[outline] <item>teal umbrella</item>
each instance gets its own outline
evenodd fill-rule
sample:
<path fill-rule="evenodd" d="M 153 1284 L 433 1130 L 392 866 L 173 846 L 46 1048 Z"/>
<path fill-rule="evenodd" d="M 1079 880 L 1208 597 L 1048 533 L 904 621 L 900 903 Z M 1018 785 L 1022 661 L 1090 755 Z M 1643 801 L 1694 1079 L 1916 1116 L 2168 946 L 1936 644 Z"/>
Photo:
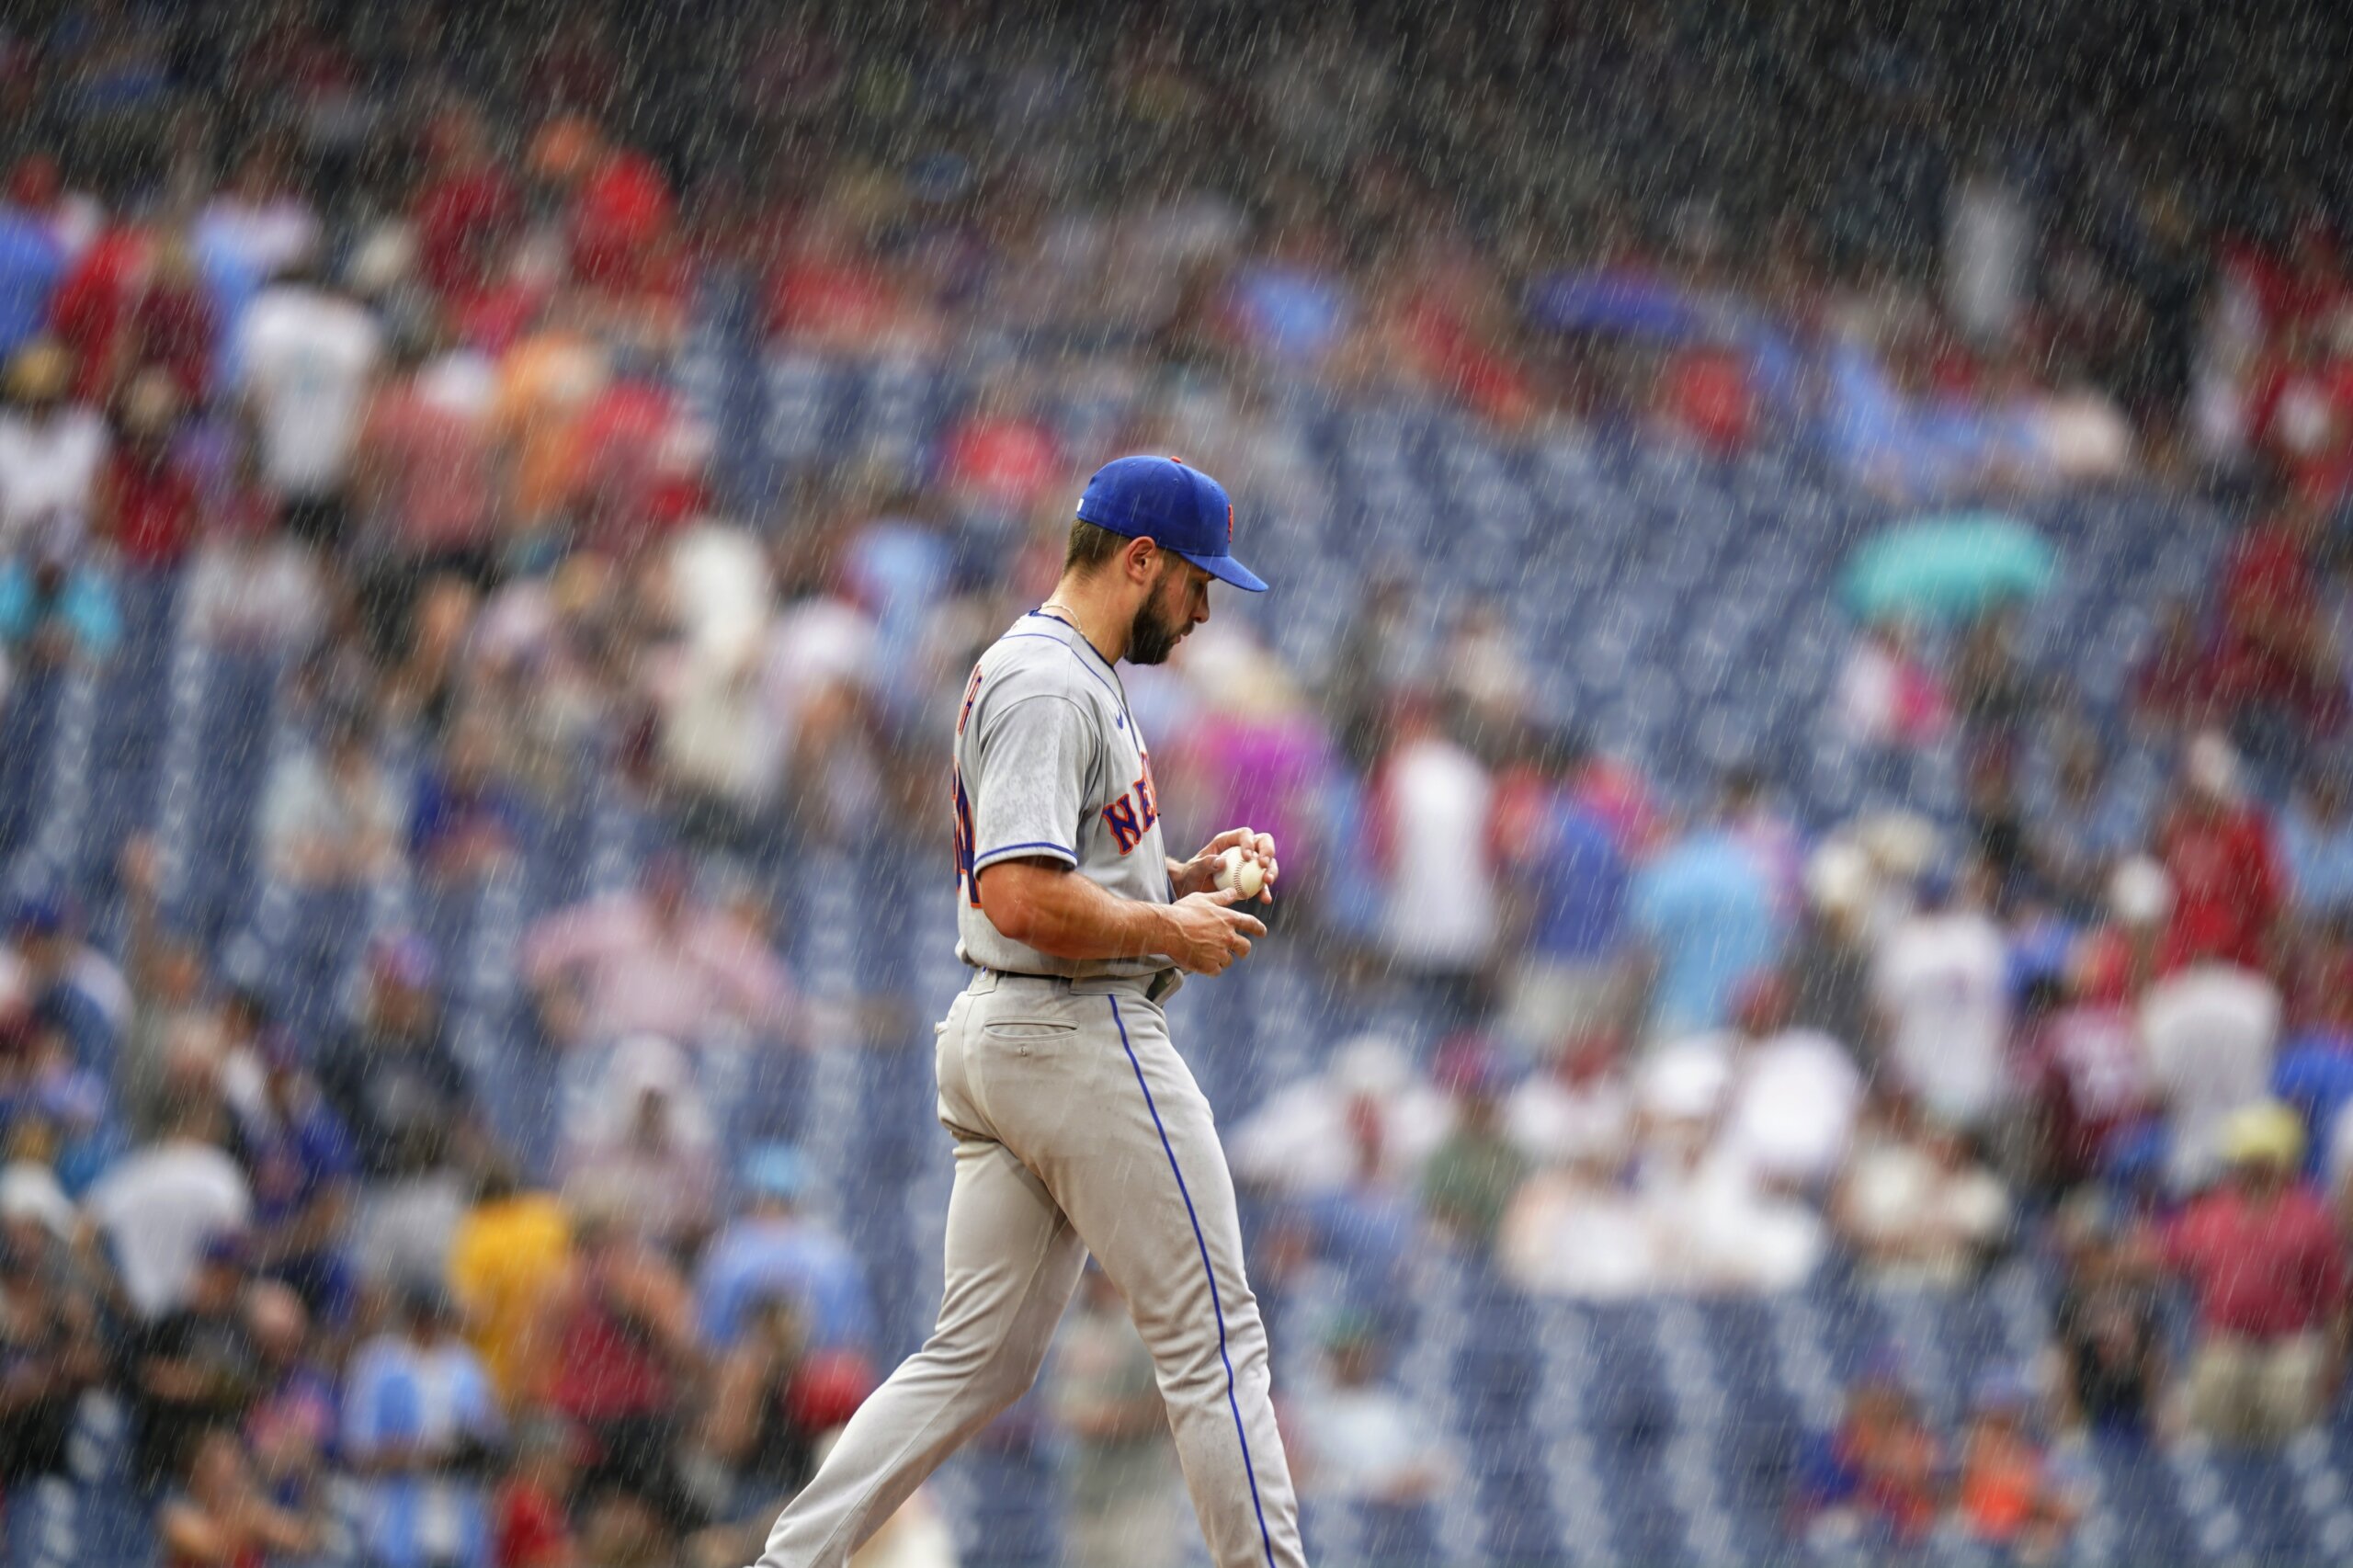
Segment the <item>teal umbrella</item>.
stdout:
<path fill-rule="evenodd" d="M 2014 518 L 1993 513 L 1971 513 L 1925 518 L 1898 525 L 1866 543 L 1850 560 L 1840 580 L 1840 597 L 1849 609 L 1867 621 L 1900 615 L 1943 621 L 1964 619 L 2006 600 L 2037 597 L 2050 587 L 2057 568 L 2052 547 L 2029 526 Z"/>

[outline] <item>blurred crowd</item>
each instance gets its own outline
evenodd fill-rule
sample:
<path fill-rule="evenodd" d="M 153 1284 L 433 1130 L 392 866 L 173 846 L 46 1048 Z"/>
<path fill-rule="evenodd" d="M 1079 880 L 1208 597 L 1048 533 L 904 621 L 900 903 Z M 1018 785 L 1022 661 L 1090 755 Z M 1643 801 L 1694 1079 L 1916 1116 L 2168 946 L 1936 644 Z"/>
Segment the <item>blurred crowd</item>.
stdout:
<path fill-rule="evenodd" d="M 879 1344 L 858 1254 L 806 1210 L 807 1162 L 789 1145 L 731 1146 L 694 1065 L 718 1041 L 806 1046 L 807 1004 L 781 959 L 767 874 L 806 851 L 860 846 L 949 866 L 938 737 L 975 653 L 1051 585 L 1078 483 L 1112 449 L 1176 447 L 1254 495 L 1300 462 L 1251 422 L 1273 379 L 1465 407 L 1506 439 L 1612 420 L 1722 454 L 1758 441 L 1802 445 L 1878 494 L 1920 499 L 2120 476 L 2247 479 L 2250 523 L 2206 602 L 2176 605 L 2131 687 L 2134 734 L 2178 776 L 2136 790 L 2062 679 L 2029 664 L 2000 613 L 1931 648 L 1891 624 L 1862 635 L 1840 701 L 1874 748 L 1959 747 L 1970 778 L 1961 821 L 1800 822 L 1753 769 L 1694 812 L 1531 700 L 1535 659 L 1490 606 L 1431 625 L 1406 578 L 1377 582 L 1328 669 L 1295 670 L 1230 615 L 1131 685 L 1180 840 L 1246 822 L 1283 844 L 1285 944 L 1331 986 L 1404 997 L 1439 1038 L 1352 1040 L 1230 1131 L 1271 1297 L 1336 1278 L 1345 1304 L 1288 1416 L 1312 1491 L 1389 1504 L 1434 1498 L 1452 1463 L 1387 1375 L 1433 1244 L 1538 1294 L 1781 1293 L 1842 1272 L 1875 1290 L 1954 1290 L 2022 1258 L 2060 1281 L 2047 1359 L 1985 1391 L 1951 1462 L 1885 1367 L 1804 1473 L 1805 1528 L 1961 1528 L 2029 1551 L 2073 1518 L 2056 1433 L 2278 1445 L 2339 1403 L 2353 1185 L 2353 801 L 2344 756 L 2347 580 L 2334 522 L 2353 460 L 2353 324 L 2328 98 L 2262 21 L 2188 49 L 2122 7 L 1995 7 L 2038 40 L 1927 20 L 1853 40 L 1831 24 L 1664 6 L 1261 18 L 1220 9 L 1019 22 L 987 5 L 735 14 L 652 30 L 604 6 L 339 8 L 294 1 L 244 12 L 40 5 L 0 27 L 8 179 L 0 211 L 0 648 L 11 690 L 127 656 L 159 620 L 220 653 L 280 659 L 301 733 L 252 803 L 265 879 L 299 895 L 482 885 L 512 870 L 527 823 L 606 775 L 676 832 L 635 888 L 541 918 L 517 959 L 546 1040 L 608 1055 L 548 1169 L 499 1146 L 448 1035 L 449 955 L 408 931 L 380 936 L 351 1017 L 297 1028 L 176 915 L 174 857 L 134 835 L 92 887 L 33 891 L 8 912 L 0 1060 L 0 1462 L 12 1497 L 60 1469 L 82 1393 L 116 1390 L 171 1562 L 299 1561 L 351 1546 L 384 1566 L 748 1561 L 761 1524 L 899 1346 Z M 753 506 L 731 505 L 679 354 L 713 278 L 745 286 L 778 353 L 979 364 L 987 374 L 930 450 L 823 454 Z M 1051 1403 L 1075 1445 L 1074 1560 L 1142 1564 L 1171 1486 L 1148 1369 L 1099 1283 L 1076 1311 Z M 1063 449 L 1049 394 L 1100 381 L 1140 392 L 1105 451 Z M 949 1560 L 939 1519 L 919 1497 L 870 1561 Z"/>

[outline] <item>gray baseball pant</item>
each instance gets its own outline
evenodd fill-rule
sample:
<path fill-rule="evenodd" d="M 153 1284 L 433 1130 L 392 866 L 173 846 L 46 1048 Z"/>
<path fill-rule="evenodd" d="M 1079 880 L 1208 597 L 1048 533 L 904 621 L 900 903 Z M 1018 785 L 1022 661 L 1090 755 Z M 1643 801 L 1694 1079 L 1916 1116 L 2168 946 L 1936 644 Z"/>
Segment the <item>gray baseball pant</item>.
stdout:
<path fill-rule="evenodd" d="M 956 1139 L 956 1169 L 947 1218 L 944 1299 L 935 1333 L 858 1411 L 813 1478 L 775 1522 L 757 1568 L 839 1568 L 940 1462 L 1032 1386 L 1089 1251 L 1123 1297 L 1154 1358 L 1185 1478 L 1218 1568 L 1304 1568 L 1294 1494 L 1270 1402 L 1268 1343 L 1245 1273 L 1233 1188 L 1208 1102 L 1170 1040 L 1159 1000 L 1176 979 L 1062 981 L 982 971 L 938 1027 L 938 1114 Z"/>

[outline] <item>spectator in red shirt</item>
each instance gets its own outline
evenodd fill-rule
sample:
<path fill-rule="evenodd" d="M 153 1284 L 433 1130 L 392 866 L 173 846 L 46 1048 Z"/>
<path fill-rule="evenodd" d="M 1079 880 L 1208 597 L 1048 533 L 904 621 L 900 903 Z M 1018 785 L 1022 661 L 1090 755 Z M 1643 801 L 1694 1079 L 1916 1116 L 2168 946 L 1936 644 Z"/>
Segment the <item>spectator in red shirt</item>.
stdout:
<path fill-rule="evenodd" d="M 663 173 L 645 156 L 611 142 L 585 119 L 568 117 L 552 121 L 541 133 L 533 152 L 534 173 L 565 201 L 565 243 L 573 281 L 593 290 L 624 297 L 640 290 L 675 218 L 675 201 Z"/>
<path fill-rule="evenodd" d="M 806 342 L 815 348 L 871 353 L 877 338 L 895 335 L 911 312 L 894 280 L 867 251 L 847 217 L 821 210 L 809 215 L 796 229 L 780 256 L 769 289 L 767 328 L 773 336 Z"/>
<path fill-rule="evenodd" d="M 984 384 L 973 408 L 949 431 L 942 444 L 939 467 L 941 480 L 957 501 L 1007 517 L 1024 517 L 1063 480 L 1064 460 L 1053 434 L 1027 406 L 1028 399 L 1005 377 Z"/>
<path fill-rule="evenodd" d="M 1674 350 L 1660 369 L 1654 392 L 1657 417 L 1662 426 L 1717 457 L 1732 457 L 1747 449 L 1754 433 L 1756 416 L 1746 358 L 1727 347 L 1702 342 Z"/>
<path fill-rule="evenodd" d="M 128 318 L 119 347 L 121 367 L 127 374 L 135 367 L 160 365 L 169 372 L 185 400 L 193 404 L 203 399 L 211 383 L 213 347 L 219 335 L 216 313 L 195 256 L 184 237 L 175 234 L 160 237 L 147 251 L 144 266 L 133 275 Z"/>
<path fill-rule="evenodd" d="M 522 1427 L 510 1468 L 495 1499 L 492 1562 L 495 1568 L 571 1568 L 576 1559 L 567 1518 L 574 1471 L 572 1436 L 560 1421 L 536 1421 Z"/>
<path fill-rule="evenodd" d="M 480 115 L 468 105 L 445 112 L 427 133 L 431 170 L 417 193 L 411 213 L 416 227 L 418 272 L 426 284 L 453 307 L 461 309 L 491 287 L 504 246 L 520 228 L 521 199 L 507 176 L 490 157 Z"/>
<path fill-rule="evenodd" d="M 629 340 L 614 347 L 612 378 L 583 412 L 575 435 L 578 465 L 574 477 L 574 517 L 578 545 L 618 562 L 634 562 L 689 523 L 703 505 L 703 481 L 710 434 L 684 410 L 662 379 L 663 348 L 652 339 L 658 335 L 650 323 L 640 321 Z"/>
<path fill-rule="evenodd" d="M 2190 744 L 2185 767 L 2185 788 L 2156 837 L 2155 849 L 2175 890 L 2172 916 L 2158 950 L 2158 969 L 2167 973 L 2201 962 L 2222 962 L 2259 973 L 2275 972 L 2275 934 L 2284 905 L 2285 881 L 2268 824 L 2259 811 L 2242 797 L 2237 759 L 2221 735 L 2208 731 Z"/>
<path fill-rule="evenodd" d="M 2248 401 L 2247 426 L 2260 456 L 2278 466 L 2293 483 L 2330 492 L 2341 491 L 2353 469 L 2353 405 L 2348 403 L 2343 374 L 2328 354 L 2331 324 L 2315 317 L 2292 320 L 2285 324 L 2277 347 L 2258 367 Z"/>
<path fill-rule="evenodd" d="M 2169 599 L 2159 615 L 2154 638 L 2135 666 L 2131 681 L 2131 716 L 2136 726 L 2160 735 L 2175 733 L 2204 722 L 2213 703 L 2213 683 L 2195 607 L 2186 597 Z"/>
<path fill-rule="evenodd" d="M 409 646 L 416 606 L 430 580 L 445 574 L 485 592 L 495 579 L 497 541 L 494 536 L 494 469 L 487 420 L 435 389 L 428 372 L 428 346 L 418 334 L 396 340 L 391 374 L 378 384 L 368 400 L 352 460 L 352 498 L 361 524 L 359 605 L 373 646 L 389 660 Z"/>
<path fill-rule="evenodd" d="M 2313 211 L 2299 221 L 2286 256 L 2274 262 L 2268 257 L 2258 257 L 2257 284 L 2266 314 L 2274 322 L 2283 324 L 2322 321 L 2333 314 L 2349 295 L 2340 247 L 2326 218 Z"/>
<path fill-rule="evenodd" d="M 137 301 L 138 287 L 152 251 L 152 237 L 142 222 L 124 221 L 110 224 L 81 256 L 52 299 L 51 318 L 53 335 L 71 350 L 77 369 L 74 401 L 102 405 L 110 400 L 121 370 L 122 341 Z"/>
<path fill-rule="evenodd" d="M 534 1381 L 544 1403 L 569 1423 L 582 1441 L 579 1486 L 584 1496 L 608 1490 L 635 1497 L 675 1523 L 686 1511 L 676 1464 L 690 1389 L 703 1375 L 703 1353 L 696 1338 L 691 1293 L 665 1256 L 643 1243 L 625 1220 L 626 1199 L 609 1187 L 590 1182 L 574 1210 L 574 1264 L 570 1278 L 546 1299 L 533 1343 L 542 1359 Z"/>
<path fill-rule="evenodd" d="M 2148 1061 L 2130 1004 L 2129 957 L 2122 944 L 2105 932 L 2081 939 L 2070 958 L 2068 974 L 2054 983 L 2053 1008 L 2046 1015 L 2036 1009 L 2031 987 L 2027 1011 L 2039 1021 L 2021 1032 L 2021 1059 L 2039 1148 L 2041 1185 L 2047 1192 L 2063 1193 L 2097 1176 L 2113 1150 L 2152 1115 L 2154 1090 Z"/>
<path fill-rule="evenodd" d="M 2196 1201 L 2177 1220 L 2162 1242 L 2165 1265 L 2186 1280 L 2197 1298 L 2199 1342 L 2189 1362 L 2188 1417 L 2199 1430 L 2223 1441 L 2275 1445 L 2307 1428 L 2326 1407 L 2340 1377 L 2347 1321 L 2347 1278 L 2343 1246 L 2325 1204 L 2296 1176 L 2303 1139 L 2302 1120 L 2290 1106 L 2267 1101 L 2237 1111 L 2225 1128 L 2223 1152 L 2231 1171 L 2223 1185 Z"/>
<path fill-rule="evenodd" d="M 2215 661 L 2216 693 L 2234 714 L 2237 738 L 2265 766 L 2293 766 L 2299 747 L 2313 730 L 2331 730 L 2342 721 L 2347 701 L 2322 607 L 2317 555 L 2335 493 L 2323 484 L 2302 482 L 2289 485 L 2268 521 L 2251 528 L 2240 538 L 2223 567 L 2220 589 L 2221 619 Z"/>
<path fill-rule="evenodd" d="M 119 436 L 99 470 L 92 497 L 92 529 L 97 538 L 114 545 L 126 567 L 135 572 L 168 572 L 181 565 L 193 541 L 197 525 L 198 489 L 195 477 L 174 447 L 182 406 L 180 392 L 169 373 L 156 367 L 141 371 L 126 390 L 118 421 Z"/>

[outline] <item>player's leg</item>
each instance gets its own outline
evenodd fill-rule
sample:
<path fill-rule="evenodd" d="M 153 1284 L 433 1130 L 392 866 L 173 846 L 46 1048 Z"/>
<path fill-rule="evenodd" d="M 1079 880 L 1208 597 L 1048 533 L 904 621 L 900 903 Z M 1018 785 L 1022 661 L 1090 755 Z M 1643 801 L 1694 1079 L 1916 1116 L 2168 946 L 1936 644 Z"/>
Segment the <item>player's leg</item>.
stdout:
<path fill-rule="evenodd" d="M 1214 1561 L 1222 1568 L 1300 1568 L 1303 1562 L 1288 1464 L 1273 1418 L 1267 1335 L 1244 1270 L 1242 1240 L 1233 1185 L 1208 1103 L 1169 1040 L 1160 1009 L 1126 994 L 1069 995 L 1061 1005 L 1078 1029 L 1067 1044 L 994 1040 L 986 1028 L 975 1028 L 969 1063 L 1000 1134 L 1036 1169 L 1122 1296 L 1153 1355 L 1183 1470 Z"/>
<path fill-rule="evenodd" d="M 1040 1180 L 1001 1144 L 976 1137 L 960 1138 L 947 1222 L 945 1292 L 938 1325 L 921 1351 L 907 1359 L 857 1412 L 813 1479 L 779 1516 L 767 1539 L 760 1568 L 839 1568 L 945 1458 L 1032 1385 L 1085 1263 L 1084 1246 Z"/>

